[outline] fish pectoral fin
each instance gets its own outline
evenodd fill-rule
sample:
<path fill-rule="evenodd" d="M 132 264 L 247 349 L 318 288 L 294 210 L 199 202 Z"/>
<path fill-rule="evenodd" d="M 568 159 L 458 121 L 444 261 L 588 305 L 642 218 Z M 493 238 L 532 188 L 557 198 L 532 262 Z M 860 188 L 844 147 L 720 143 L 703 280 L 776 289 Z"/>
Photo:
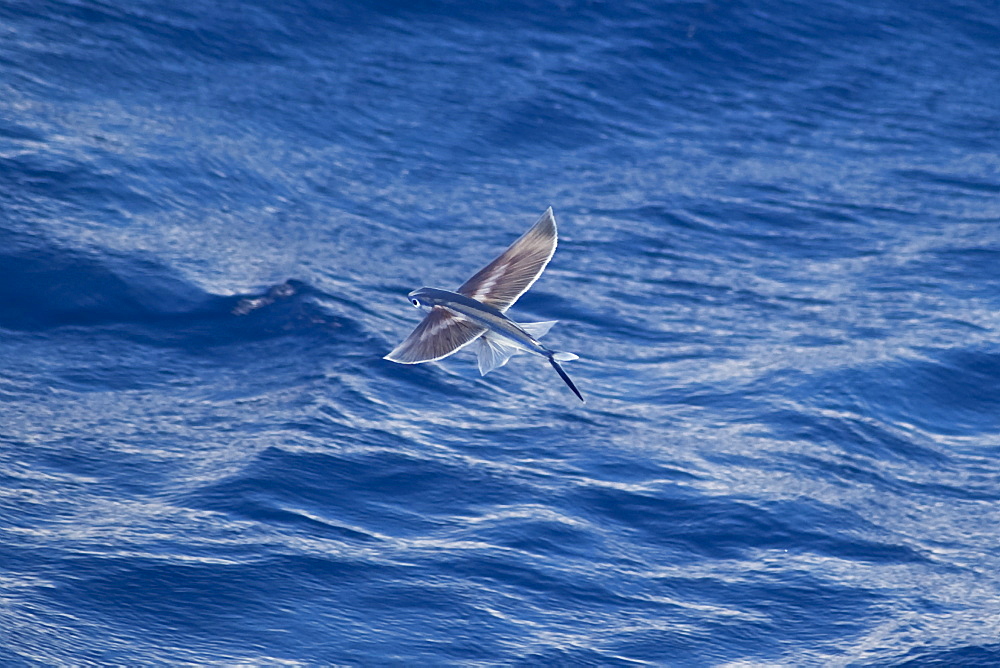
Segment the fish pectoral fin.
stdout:
<path fill-rule="evenodd" d="M 402 343 L 383 358 L 400 364 L 415 364 L 438 360 L 453 354 L 472 342 L 487 329 L 452 313 L 446 309 L 436 305 Z"/>
<path fill-rule="evenodd" d="M 506 364 L 512 355 L 522 351 L 519 347 L 509 344 L 502 340 L 494 337 L 488 333 L 479 338 L 478 359 L 479 372 L 484 376 L 491 371 Z"/>
<path fill-rule="evenodd" d="M 556 221 L 550 206 L 532 227 L 500 255 L 458 288 L 457 292 L 503 311 L 510 307 L 541 275 L 556 249 L 557 241 Z"/>
<path fill-rule="evenodd" d="M 547 333 L 558 321 L 543 321 L 545 322 L 523 323 L 518 323 L 520 327 L 534 339 L 539 339 Z"/>

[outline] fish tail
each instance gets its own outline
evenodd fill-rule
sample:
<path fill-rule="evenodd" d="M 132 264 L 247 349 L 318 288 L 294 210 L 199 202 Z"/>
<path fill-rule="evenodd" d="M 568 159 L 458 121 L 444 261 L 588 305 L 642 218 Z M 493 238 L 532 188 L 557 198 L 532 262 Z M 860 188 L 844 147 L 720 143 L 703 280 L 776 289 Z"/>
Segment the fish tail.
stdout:
<path fill-rule="evenodd" d="M 585 399 L 573 382 L 556 360 L 556 354 L 553 354 L 548 357 L 550 363 L 562 379 L 567 385 L 582 402 L 585 402 Z"/>

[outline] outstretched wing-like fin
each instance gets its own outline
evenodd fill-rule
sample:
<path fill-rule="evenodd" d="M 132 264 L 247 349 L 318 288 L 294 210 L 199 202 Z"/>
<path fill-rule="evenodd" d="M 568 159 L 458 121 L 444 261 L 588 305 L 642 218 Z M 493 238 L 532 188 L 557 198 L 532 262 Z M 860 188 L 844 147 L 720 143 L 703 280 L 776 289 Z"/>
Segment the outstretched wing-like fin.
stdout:
<path fill-rule="evenodd" d="M 553 255 L 557 244 L 557 231 L 553 213 L 550 206 L 535 225 L 496 258 L 458 288 L 457 292 L 503 311 L 509 308 L 540 276 Z"/>
<path fill-rule="evenodd" d="M 486 329 L 439 306 L 435 306 L 402 343 L 387 355 L 383 359 L 404 364 L 414 364 L 442 359 L 456 352 L 472 342 L 486 331 Z"/>

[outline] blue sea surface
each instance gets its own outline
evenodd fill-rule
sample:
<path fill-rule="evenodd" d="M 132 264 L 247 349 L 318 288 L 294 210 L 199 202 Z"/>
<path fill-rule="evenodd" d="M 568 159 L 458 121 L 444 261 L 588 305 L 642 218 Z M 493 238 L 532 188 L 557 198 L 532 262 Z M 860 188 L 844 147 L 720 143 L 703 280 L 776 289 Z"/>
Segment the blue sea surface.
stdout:
<path fill-rule="evenodd" d="M 1000 9 L 997 1 L 806 0 L 417 2 L 65 0 L 0 0 L 0 666 L 440 666 L 1000 666 Z M 420 320 L 405 294 L 423 284 L 452 290 L 524 232 L 550 204 L 560 227 L 560 246 L 544 275 L 510 312 L 518 321 L 560 320 L 544 341 L 582 357 L 565 366 L 588 400 L 581 405 L 542 359 L 526 355 L 481 378 L 471 349 L 436 363 L 406 367 L 382 359 Z"/>

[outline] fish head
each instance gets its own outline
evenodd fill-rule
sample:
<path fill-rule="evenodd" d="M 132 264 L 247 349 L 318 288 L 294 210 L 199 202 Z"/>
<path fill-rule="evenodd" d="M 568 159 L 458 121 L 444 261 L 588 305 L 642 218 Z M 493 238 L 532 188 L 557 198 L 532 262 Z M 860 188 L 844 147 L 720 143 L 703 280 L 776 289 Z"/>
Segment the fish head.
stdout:
<path fill-rule="evenodd" d="M 428 288 L 422 288 L 412 291 L 408 296 L 411 304 L 416 308 L 425 309 L 429 309 L 436 305 L 436 302 L 433 297 Z"/>

